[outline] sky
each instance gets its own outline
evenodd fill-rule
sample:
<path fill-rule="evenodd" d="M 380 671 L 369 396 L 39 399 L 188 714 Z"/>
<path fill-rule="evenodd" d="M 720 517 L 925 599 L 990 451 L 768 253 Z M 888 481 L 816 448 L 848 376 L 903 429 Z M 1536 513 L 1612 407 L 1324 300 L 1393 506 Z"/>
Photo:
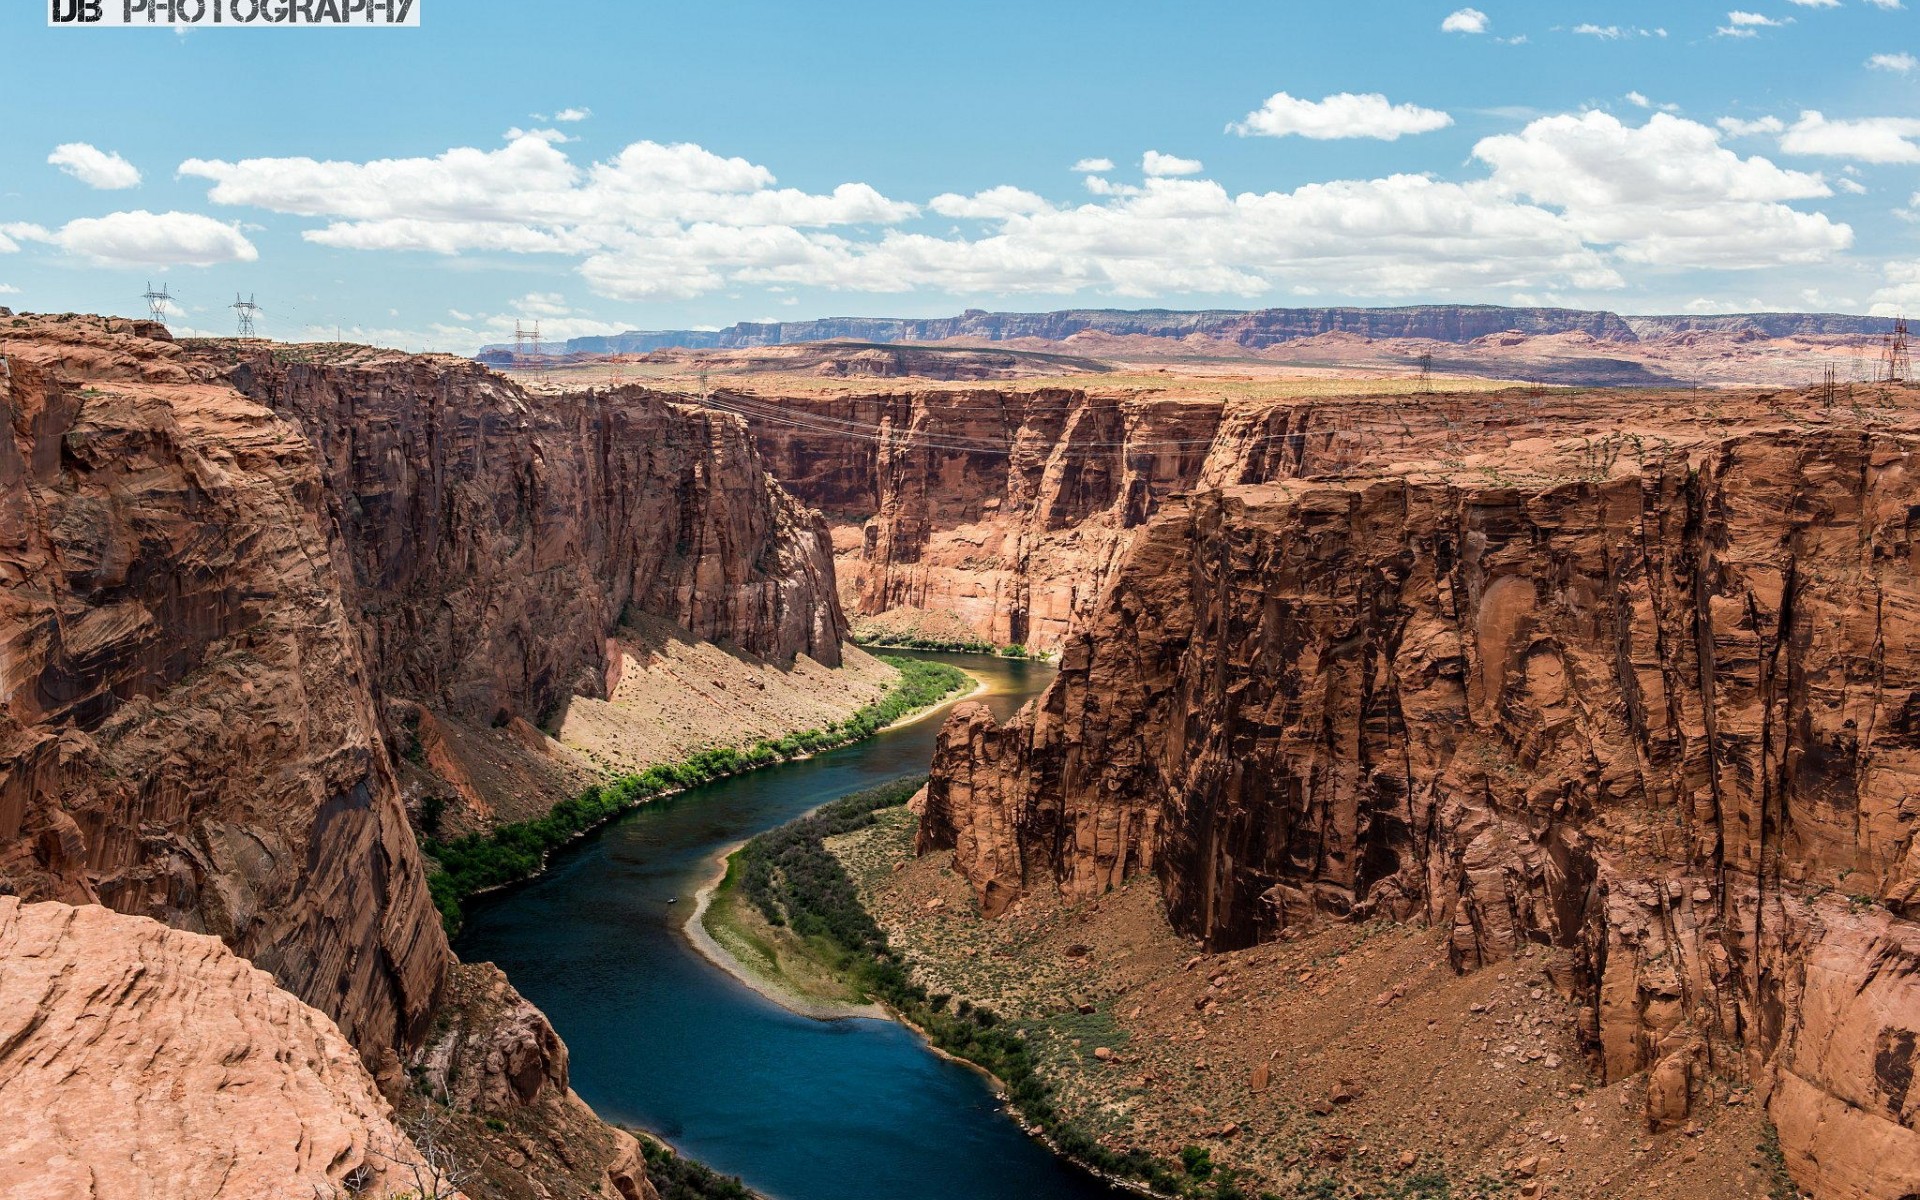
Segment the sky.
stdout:
<path fill-rule="evenodd" d="M 288 341 L 338 336 L 407 348 L 470 351 L 537 319 L 546 338 L 844 315 L 937 316 L 966 309 L 1205 308 L 1454 302 L 1606 308 L 1623 313 L 1797 310 L 1920 314 L 1920 15 L 1901 0 L 1742 0 L 1742 4 L 1365 0 L 1359 3 L 980 0 L 965 5 L 419 0 L 419 29 L 48 28 L 41 0 L 12 0 L 0 21 L 0 306 L 141 315 L 148 283 L 168 285 L 176 331 L 232 333 L 236 293 L 258 299 L 261 334 Z"/>

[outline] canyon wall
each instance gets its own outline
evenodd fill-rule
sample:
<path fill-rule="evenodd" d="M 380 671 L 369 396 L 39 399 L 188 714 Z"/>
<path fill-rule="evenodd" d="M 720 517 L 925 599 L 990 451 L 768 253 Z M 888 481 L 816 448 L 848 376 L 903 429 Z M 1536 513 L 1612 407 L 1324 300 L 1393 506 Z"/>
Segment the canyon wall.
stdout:
<path fill-rule="evenodd" d="M 821 510 L 831 525 L 843 605 L 858 619 L 904 609 L 952 615 L 985 641 L 1049 650 L 1059 645 L 1075 617 L 1091 603 L 1124 544 L 1166 497 L 1198 479 L 1224 408 L 1222 401 L 1092 395 L 1076 389 L 965 389 L 822 398 L 718 396 L 714 403 L 745 415 L 770 472 L 801 500 Z"/>
<path fill-rule="evenodd" d="M 322 510 L 325 485 L 301 430 L 228 388 L 151 330 L 75 317 L 0 330 L 5 438 L 0 440 L 0 868 L 9 891 L 26 897 L 99 904 L 219 938 L 334 1020 L 371 1061 L 423 1036 L 450 956 L 382 741 L 360 639 L 337 582 L 346 561 Z"/>
<path fill-rule="evenodd" d="M 564 1046 L 505 981 L 455 964 L 428 893 L 406 799 L 418 779 L 513 793 L 562 786 L 552 741 L 533 728 L 577 695 L 605 696 L 619 670 L 609 642 L 623 618 L 644 614 L 764 660 L 838 662 L 843 630 L 825 527 L 768 479 L 741 423 L 635 391 L 535 399 L 471 364 L 364 350 L 173 342 L 159 326 L 89 317 L 6 317 L 0 325 L 0 893 L 106 907 L 218 938 L 338 1025 L 392 1096 L 407 1095 L 409 1062 L 469 1119 L 457 1134 L 487 1176 L 466 1189 L 474 1196 L 522 1197 L 605 1184 L 630 1197 L 647 1193 L 634 1141 L 601 1125 L 568 1088 Z"/>
<path fill-rule="evenodd" d="M 1920 810 L 1920 585 L 1914 480 L 1920 457 L 1909 394 L 1877 413 L 1811 418 L 1811 397 L 1765 397 L 1732 428 L 1670 408 L 1660 437 L 1633 432 L 1647 411 L 1595 412 L 1632 440 L 1492 438 L 1497 453 L 1404 451 L 1419 462 L 1306 463 L 1222 453 L 1203 488 L 1150 522 L 1064 654 L 1051 691 L 1002 729 L 977 705 L 958 710 L 943 731 L 921 835 L 923 850 L 948 850 L 994 914 L 1036 887 L 1091 898 L 1136 871 L 1156 874 L 1175 926 L 1216 949 L 1246 946 L 1331 921 L 1389 917 L 1448 929 L 1451 964 L 1469 971 L 1538 941 L 1575 951 L 1592 1065 L 1606 1080 L 1648 1071 L 1647 1121 L 1677 1124 L 1709 1071 L 1760 1081 L 1796 1178 L 1819 1196 L 1902 1200 L 1920 1189 L 1920 1112 L 1909 1088 L 1920 990 L 1920 856 L 1912 836 Z M 1513 415 L 1481 413 L 1476 436 Z"/>

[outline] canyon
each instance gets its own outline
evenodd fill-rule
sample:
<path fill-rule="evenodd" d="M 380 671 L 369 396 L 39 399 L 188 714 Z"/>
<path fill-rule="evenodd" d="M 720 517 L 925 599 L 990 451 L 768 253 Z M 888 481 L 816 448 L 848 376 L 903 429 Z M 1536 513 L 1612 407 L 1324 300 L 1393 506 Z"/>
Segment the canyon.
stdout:
<path fill-rule="evenodd" d="M 986 918 L 1092 904 L 1150 879 L 1170 926 L 1212 955 L 1247 955 L 1383 922 L 1435 931 L 1403 969 L 1500 975 L 1545 952 L 1568 1005 L 1556 1020 L 1597 1087 L 1630 1082 L 1647 1131 L 1691 1129 L 1708 1097 L 1756 1088 L 1796 1185 L 1817 1196 L 1902 1200 L 1920 1190 L 1920 1132 L 1908 1087 L 1916 981 L 1914 791 L 1916 664 L 1912 486 L 1920 393 L 1887 387 L 1842 400 L 1821 391 L 1546 397 L 1520 391 L 1397 403 L 1289 401 L 1224 417 L 1190 491 L 1162 496 L 1062 643 L 1059 679 L 1008 724 L 963 706 L 943 729 L 917 846 L 961 872 Z M 1385 1021 L 1367 1006 L 1347 1018 L 1362 1037 Z M 1290 1052 L 1285 1022 L 1263 1033 Z M 1277 1073 L 1275 1095 L 1305 1104 Z"/>
<path fill-rule="evenodd" d="M 458 1126 L 442 1135 L 470 1164 L 469 1196 L 651 1195 L 633 1138 L 602 1125 L 569 1088 L 565 1050 L 547 1023 L 491 968 L 456 963 L 427 892 L 425 866 L 411 821 L 430 795 L 453 799 L 479 821 L 530 814 L 577 788 L 577 764 L 538 726 L 561 719 L 571 697 L 606 698 L 618 684 L 622 617 L 646 617 L 760 661 L 838 665 L 844 631 L 824 529 L 768 478 L 739 422 L 636 393 L 533 402 L 514 385 L 472 364 L 364 349 L 175 342 L 161 326 L 113 319 L 0 315 L 0 385 L 8 435 L 0 445 L 0 882 L 20 900 L 104 907 L 187 933 L 212 935 L 309 1007 L 309 1024 L 336 1026 L 403 1117 L 450 1104 Z M 323 1168 L 339 1184 L 362 1165 L 341 1155 Z"/>

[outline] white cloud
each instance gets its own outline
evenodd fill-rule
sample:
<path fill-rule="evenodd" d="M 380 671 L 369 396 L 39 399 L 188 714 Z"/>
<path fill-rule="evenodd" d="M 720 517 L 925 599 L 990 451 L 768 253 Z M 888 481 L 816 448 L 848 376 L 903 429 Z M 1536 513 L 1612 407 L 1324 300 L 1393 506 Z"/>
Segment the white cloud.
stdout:
<path fill-rule="evenodd" d="M 1143 156 L 1141 166 L 1143 173 L 1150 177 L 1171 177 L 1199 174 L 1204 168 L 1200 160 L 1183 158 L 1162 153 L 1155 150 L 1147 150 Z"/>
<path fill-rule="evenodd" d="M 118 153 L 102 151 L 87 143 L 60 144 L 49 156 L 46 162 L 93 188 L 103 190 L 119 190 L 139 186 L 142 173 Z"/>
<path fill-rule="evenodd" d="M 1844 176 L 1834 179 L 1834 185 L 1839 191 L 1854 195 L 1866 194 L 1869 189 L 1854 179 Z"/>
<path fill-rule="evenodd" d="M 1801 155 L 1843 157 L 1871 163 L 1920 163 L 1920 118 L 1900 118 L 1896 117 L 1829 120 L 1818 111 L 1805 111 L 1780 137 L 1780 146 L 1784 152 Z"/>
<path fill-rule="evenodd" d="M 590 109 L 582 107 L 570 107 L 561 110 L 553 115 L 552 119 L 557 122 L 570 123 L 585 121 L 592 115 Z"/>
<path fill-rule="evenodd" d="M 1571 31 L 1577 35 L 1593 37 L 1603 40 L 1622 40 L 1635 37 L 1644 38 L 1666 38 L 1668 34 L 1666 28 L 1652 28 L 1612 25 L 1603 26 L 1592 23 L 1581 23 L 1573 27 Z"/>
<path fill-rule="evenodd" d="M 1727 136 L 1738 137 L 1780 134 L 1788 127 L 1778 117 L 1767 116 L 1750 121 L 1729 117 L 1721 118 L 1715 123 Z"/>
<path fill-rule="evenodd" d="M 1240 136 L 1280 136 L 1297 135 L 1316 140 L 1367 138 L 1392 141 L 1404 135 L 1425 133 L 1452 125 L 1454 120 L 1448 113 L 1407 103 L 1393 105 L 1384 95 L 1341 93 L 1316 101 L 1298 99 L 1283 91 L 1268 97 L 1263 106 L 1227 128 Z"/>
<path fill-rule="evenodd" d="M 1901 0 L 1868 0 L 1868 2 L 1885 11 L 1892 11 L 1901 10 L 1903 7 Z"/>
<path fill-rule="evenodd" d="M 130 267 L 208 266 L 258 260 L 258 250 L 238 229 L 208 217 L 192 213 L 132 211 L 74 220 L 54 231 L 31 225 L 9 225 L 5 232 L 19 239 L 46 243 L 97 267 Z"/>
<path fill-rule="evenodd" d="M 1459 9 L 1448 15 L 1442 22 L 1441 29 L 1445 32 L 1471 34 L 1483 34 L 1489 29 L 1489 19 L 1485 12 L 1470 7 Z"/>
<path fill-rule="evenodd" d="M 1409 175 L 1310 183 L 1288 191 L 1230 193 L 1219 181 L 1171 174 L 1201 171 L 1201 164 L 1150 151 L 1137 185 L 1083 174 L 1089 197 L 1061 203 L 1010 185 L 939 195 L 921 207 L 848 183 L 820 195 L 778 188 L 768 168 L 693 146 L 634 145 L 605 161 L 575 160 L 551 141 L 525 137 L 493 151 L 457 147 L 435 157 L 361 163 L 284 159 L 184 163 L 181 173 L 210 180 L 213 200 L 313 218 L 305 237 L 330 246 L 464 253 L 484 250 L 565 254 L 594 293 L 623 301 L 747 289 L 814 288 L 864 293 L 1045 294 L 1102 293 L 1117 296 L 1325 294 L 1388 298 L 1580 293 L 1625 286 L 1622 266 L 1737 268 L 1818 261 L 1849 245 L 1852 230 L 1787 203 L 1832 194 L 1820 178 L 1734 155 L 1708 127 L 1658 114 L 1640 129 L 1591 113 L 1535 119 L 1517 134 L 1483 140 L 1474 151 L 1487 176 L 1462 183 Z M 936 234 L 908 221 L 926 216 L 984 223 Z M 485 322 L 457 319 L 460 328 L 484 332 Z"/>
<path fill-rule="evenodd" d="M 19 246 L 7 236 L 5 232 L 0 232 L 0 253 L 13 253 L 18 252 Z"/>
<path fill-rule="evenodd" d="M 1493 167 L 1493 183 L 1507 192 L 1559 209 L 1586 242 L 1612 246 L 1622 260 L 1665 267 L 1734 269 L 1822 261 L 1852 244 L 1852 230 L 1819 214 L 1798 212 L 1784 202 L 1830 196 L 1832 191 L 1818 175 L 1786 170 L 1759 156 L 1743 159 L 1719 144 L 1717 133 L 1702 124 L 1659 113 L 1637 129 L 1608 114 L 1590 112 L 1540 119 L 1519 133 L 1486 138 L 1475 147 L 1474 156 Z"/>
<path fill-rule="evenodd" d="M 1099 173 L 1111 171 L 1115 168 L 1115 163 L 1111 159 L 1103 157 L 1082 158 L 1070 168 L 1075 173 Z"/>
<path fill-rule="evenodd" d="M 1728 12 L 1728 25 L 1716 29 L 1716 36 L 1746 38 L 1757 36 L 1758 30 L 1764 28 L 1778 28 L 1793 23 L 1794 18 L 1775 19 L 1762 14 L 1746 11 L 1737 10 Z"/>
<path fill-rule="evenodd" d="M 1789 0 L 1789 2 L 1801 7 L 1816 9 L 1823 9 L 1840 7 L 1840 0 Z"/>
<path fill-rule="evenodd" d="M 1920 70 L 1920 59 L 1907 52 L 1898 53 L 1878 53 L 1871 56 L 1865 64 L 1871 69 L 1882 70 L 1905 74 Z"/>
<path fill-rule="evenodd" d="M 20 294 L 20 289 L 14 286 L 5 284 L 0 284 L 0 295 L 13 295 Z"/>
<path fill-rule="evenodd" d="M 948 217 L 994 220 L 1015 216 L 1029 215 L 1050 210 L 1053 206 L 1041 196 L 1012 186 L 1002 185 L 967 197 L 949 193 L 937 196 L 927 206 L 937 213 Z"/>
<path fill-rule="evenodd" d="M 1876 316 L 1900 316 L 1920 312 L 1920 260 L 1889 263 L 1884 272 L 1886 286 L 1874 292 L 1869 301 L 1869 314 Z"/>
<path fill-rule="evenodd" d="M 1643 94 L 1637 91 L 1631 91 L 1623 97 L 1631 104 L 1642 109 L 1651 108 L 1651 101 Z"/>

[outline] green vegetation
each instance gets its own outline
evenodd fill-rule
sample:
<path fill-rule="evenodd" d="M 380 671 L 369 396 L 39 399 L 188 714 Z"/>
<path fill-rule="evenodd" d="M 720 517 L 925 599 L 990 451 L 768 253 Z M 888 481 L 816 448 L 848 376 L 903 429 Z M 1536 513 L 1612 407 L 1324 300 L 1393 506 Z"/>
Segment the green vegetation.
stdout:
<path fill-rule="evenodd" d="M 652 766 L 638 773 L 619 776 L 555 805 L 543 818 L 499 826 L 490 832 L 445 842 L 429 836 L 424 847 L 437 866 L 428 879 L 431 896 L 451 937 L 462 922 L 461 901 L 469 896 L 538 874 L 549 852 L 649 799 L 789 759 L 863 740 L 904 716 L 935 704 L 970 684 L 972 677 L 948 664 L 895 657 L 882 659 L 900 672 L 901 677 L 882 699 L 862 708 L 843 722 L 755 743 L 750 748 L 717 747 L 704 750 L 679 763 Z"/>
<path fill-rule="evenodd" d="M 757 1194 L 746 1187 L 739 1178 L 724 1176 L 699 1163 L 682 1157 L 671 1148 L 643 1134 L 640 1139 L 649 1178 L 662 1200 L 758 1200 Z"/>
<path fill-rule="evenodd" d="M 909 968 L 859 901 L 856 887 L 825 841 L 872 825 L 877 812 L 906 802 L 925 780 L 906 778 L 844 798 L 747 843 L 731 862 L 726 887 L 733 887 L 773 925 L 788 927 L 861 998 L 881 1002 L 922 1031 L 936 1048 L 981 1067 L 1001 1081 L 1014 1108 L 1064 1155 L 1105 1174 L 1141 1181 L 1162 1194 L 1230 1199 L 1245 1196 L 1236 1173 L 1210 1164 L 1181 1166 L 1160 1160 L 1141 1148 L 1116 1153 L 1058 1113 L 1053 1086 L 1040 1073 L 1028 1041 L 1052 1021 L 1006 1021 L 990 1009 L 931 993 L 910 978 Z M 1085 1017 L 1068 1017 L 1114 1033 L 1110 1014 Z"/>
<path fill-rule="evenodd" d="M 1015 644 L 998 647 L 985 640 L 945 639 L 890 632 L 872 632 L 865 634 L 856 634 L 856 644 L 868 649 L 889 648 L 951 653 L 974 653 L 1016 659 L 1045 656 L 1033 654 L 1025 645 Z"/>

